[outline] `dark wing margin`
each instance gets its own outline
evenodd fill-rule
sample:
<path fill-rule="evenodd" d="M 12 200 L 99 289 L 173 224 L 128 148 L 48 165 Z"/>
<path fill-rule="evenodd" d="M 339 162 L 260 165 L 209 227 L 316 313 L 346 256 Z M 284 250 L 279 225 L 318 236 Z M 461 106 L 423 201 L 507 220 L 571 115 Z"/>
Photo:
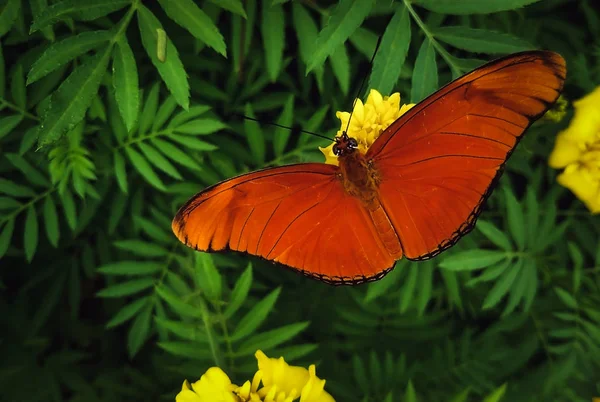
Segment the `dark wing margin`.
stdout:
<path fill-rule="evenodd" d="M 412 260 L 422 260 L 432 258 L 453 245 L 463 236 L 472 230 L 485 202 L 497 184 L 506 163 L 526 130 L 552 106 L 562 90 L 566 73 L 565 61 L 559 54 L 546 51 L 531 51 L 511 55 L 491 62 L 452 82 L 416 105 L 384 131 L 367 153 L 367 158 L 371 160 L 379 171 L 382 179 L 379 190 L 380 200 L 401 241 L 405 257 Z"/>

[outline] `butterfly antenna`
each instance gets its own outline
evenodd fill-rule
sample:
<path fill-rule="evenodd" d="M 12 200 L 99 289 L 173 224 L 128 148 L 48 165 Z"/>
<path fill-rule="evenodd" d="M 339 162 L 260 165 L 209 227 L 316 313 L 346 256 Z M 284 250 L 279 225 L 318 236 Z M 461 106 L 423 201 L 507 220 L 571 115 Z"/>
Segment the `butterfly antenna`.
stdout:
<path fill-rule="evenodd" d="M 332 138 L 327 137 L 320 134 L 305 130 L 297 128 L 289 127 L 275 123 L 272 122 L 262 121 L 258 119 L 243 115 L 241 115 L 242 118 L 264 124 L 275 126 L 281 128 L 287 129 L 293 131 L 297 131 L 308 134 L 331 141 L 332 141 Z"/>
<path fill-rule="evenodd" d="M 354 109 L 359 96 L 363 89 L 367 78 L 369 74 L 365 74 L 363 78 L 360 86 L 356 96 L 355 96 L 350 114 L 345 132 L 347 133 L 349 128 Z M 380 35 L 376 44 L 376 46 L 373 55 L 371 59 L 370 63 L 371 67 L 373 63 L 378 50 L 381 43 L 382 37 L 381 35 Z"/>

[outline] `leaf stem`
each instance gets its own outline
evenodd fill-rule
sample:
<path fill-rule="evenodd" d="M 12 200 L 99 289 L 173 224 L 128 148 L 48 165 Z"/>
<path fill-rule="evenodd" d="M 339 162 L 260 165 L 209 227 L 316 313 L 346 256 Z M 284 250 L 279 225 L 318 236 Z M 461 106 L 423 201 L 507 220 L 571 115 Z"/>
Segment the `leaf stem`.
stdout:
<path fill-rule="evenodd" d="M 40 118 L 30 113 L 16 105 L 3 98 L 0 97 L 0 107 L 4 105 L 13 110 L 21 114 L 26 117 L 39 122 Z"/>

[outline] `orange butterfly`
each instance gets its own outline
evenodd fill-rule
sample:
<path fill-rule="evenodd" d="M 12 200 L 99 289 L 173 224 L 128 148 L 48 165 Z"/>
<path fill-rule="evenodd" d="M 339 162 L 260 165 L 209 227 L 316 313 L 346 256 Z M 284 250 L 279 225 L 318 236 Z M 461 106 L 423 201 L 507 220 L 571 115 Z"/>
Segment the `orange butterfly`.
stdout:
<path fill-rule="evenodd" d="M 559 54 L 546 51 L 529 51 L 508 56 L 486 64 L 445 86 L 416 105 L 390 125 L 364 154 L 357 150 L 358 142 L 344 133 L 335 139 L 334 152 L 338 157 L 339 166 L 321 163 L 304 163 L 261 170 L 230 179 L 210 187 L 191 198 L 178 212 L 173 221 L 172 230 L 183 243 L 200 251 L 217 251 L 227 249 L 244 252 L 286 265 L 314 278 L 333 284 L 353 284 L 379 279 L 393 268 L 395 261 L 405 257 L 410 260 L 422 260 L 432 258 L 453 245 L 473 228 L 484 203 L 497 183 L 506 162 L 527 128 L 555 102 L 562 89 L 566 73 L 565 61 Z"/>

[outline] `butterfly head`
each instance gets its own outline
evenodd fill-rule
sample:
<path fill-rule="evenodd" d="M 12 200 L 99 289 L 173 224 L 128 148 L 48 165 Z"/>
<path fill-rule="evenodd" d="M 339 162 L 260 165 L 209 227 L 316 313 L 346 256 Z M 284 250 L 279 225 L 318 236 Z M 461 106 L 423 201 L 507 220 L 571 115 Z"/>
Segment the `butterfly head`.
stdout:
<path fill-rule="evenodd" d="M 358 147 L 358 142 L 355 138 L 349 137 L 345 131 L 344 131 L 341 136 L 335 138 L 335 143 L 332 150 L 335 155 L 339 157 L 353 153 Z"/>

